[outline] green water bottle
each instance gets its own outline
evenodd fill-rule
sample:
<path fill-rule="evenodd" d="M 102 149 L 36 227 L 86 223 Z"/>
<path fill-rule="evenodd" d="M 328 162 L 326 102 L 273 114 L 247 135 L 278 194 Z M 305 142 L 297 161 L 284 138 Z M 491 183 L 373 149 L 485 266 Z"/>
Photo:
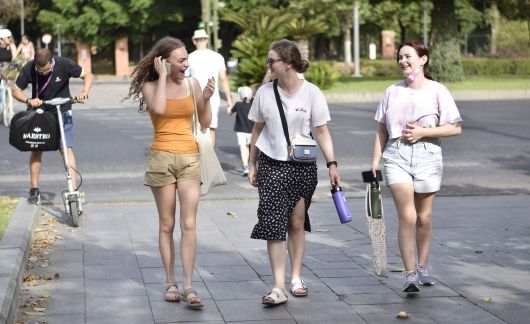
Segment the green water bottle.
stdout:
<path fill-rule="evenodd" d="M 376 182 L 371 182 L 370 187 L 370 206 L 371 214 L 370 216 L 374 219 L 381 219 L 382 215 L 382 206 L 381 191 L 378 183 Z"/>

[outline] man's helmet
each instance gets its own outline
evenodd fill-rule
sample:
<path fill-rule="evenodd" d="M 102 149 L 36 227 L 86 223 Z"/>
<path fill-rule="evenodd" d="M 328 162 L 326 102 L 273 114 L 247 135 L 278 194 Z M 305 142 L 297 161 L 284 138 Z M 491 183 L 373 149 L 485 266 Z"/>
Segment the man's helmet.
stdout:
<path fill-rule="evenodd" d="M 0 38 L 5 38 L 12 37 L 12 34 L 10 30 L 8 29 L 0 29 Z"/>

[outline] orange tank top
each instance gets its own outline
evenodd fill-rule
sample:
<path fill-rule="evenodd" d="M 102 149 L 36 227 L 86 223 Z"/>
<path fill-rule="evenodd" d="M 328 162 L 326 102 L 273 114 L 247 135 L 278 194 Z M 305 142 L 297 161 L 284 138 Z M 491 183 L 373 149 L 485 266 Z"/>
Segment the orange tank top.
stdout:
<path fill-rule="evenodd" d="M 166 99 L 166 109 L 163 115 L 159 115 L 149 111 L 154 130 L 154 137 L 150 148 L 173 153 L 198 153 L 198 147 L 192 133 L 192 126 L 194 111 L 194 105 L 192 95 L 186 97 L 177 99 Z"/>

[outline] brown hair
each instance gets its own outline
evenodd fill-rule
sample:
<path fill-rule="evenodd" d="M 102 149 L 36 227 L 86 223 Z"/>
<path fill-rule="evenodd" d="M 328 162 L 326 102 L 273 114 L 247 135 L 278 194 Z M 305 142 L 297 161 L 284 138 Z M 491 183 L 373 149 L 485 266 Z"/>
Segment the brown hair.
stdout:
<path fill-rule="evenodd" d="M 299 49 L 295 42 L 285 39 L 273 42 L 270 46 L 270 50 L 275 51 L 283 61 L 292 65 L 295 71 L 299 73 L 303 73 L 307 70 L 309 66 L 309 61 L 301 59 L 301 54 Z"/>
<path fill-rule="evenodd" d="M 126 99 L 132 98 L 135 101 L 139 101 L 139 112 L 146 109 L 145 99 L 141 95 L 141 89 L 144 83 L 156 80 L 158 80 L 159 76 L 154 67 L 154 58 L 160 56 L 164 59 L 167 59 L 174 50 L 185 46 L 185 44 L 179 39 L 171 37 L 164 37 L 158 41 L 144 57 L 140 61 L 131 74 L 132 79 L 128 94 Z"/>
<path fill-rule="evenodd" d="M 37 67 L 43 67 L 47 64 L 52 62 L 52 57 L 51 53 L 48 49 L 44 48 L 40 48 L 36 53 L 34 58 L 34 62 Z"/>
<path fill-rule="evenodd" d="M 429 67 L 428 65 L 430 57 L 429 52 L 427 48 L 422 42 L 418 41 L 408 41 L 403 43 L 402 43 L 398 46 L 397 53 L 399 53 L 400 49 L 405 46 L 408 46 L 413 48 L 418 56 L 420 57 L 425 56 L 427 56 L 427 60 L 423 67 L 423 71 L 425 78 L 430 79 L 428 80 L 433 80 L 433 79 L 429 71 Z M 398 66 L 399 64 L 399 56 L 398 54 L 397 60 Z"/>

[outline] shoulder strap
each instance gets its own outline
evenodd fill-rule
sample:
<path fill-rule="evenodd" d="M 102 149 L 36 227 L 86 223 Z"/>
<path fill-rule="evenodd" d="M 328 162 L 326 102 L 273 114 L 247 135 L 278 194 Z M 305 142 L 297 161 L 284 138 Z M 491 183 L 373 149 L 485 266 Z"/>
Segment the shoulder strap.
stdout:
<path fill-rule="evenodd" d="M 289 148 L 291 145 L 289 137 L 289 136 L 287 123 L 282 104 L 280 98 L 277 86 L 278 81 L 276 78 L 273 82 L 273 88 L 276 100 L 280 115 L 284 134 Z"/>
<path fill-rule="evenodd" d="M 198 133 L 198 127 L 200 127 L 198 116 L 196 99 L 195 94 L 193 83 L 191 82 L 189 77 L 187 77 L 186 80 L 188 87 L 188 89 L 191 93 L 193 101 L 194 109 L 194 113 L 193 130 L 193 134 L 195 137 Z"/>

